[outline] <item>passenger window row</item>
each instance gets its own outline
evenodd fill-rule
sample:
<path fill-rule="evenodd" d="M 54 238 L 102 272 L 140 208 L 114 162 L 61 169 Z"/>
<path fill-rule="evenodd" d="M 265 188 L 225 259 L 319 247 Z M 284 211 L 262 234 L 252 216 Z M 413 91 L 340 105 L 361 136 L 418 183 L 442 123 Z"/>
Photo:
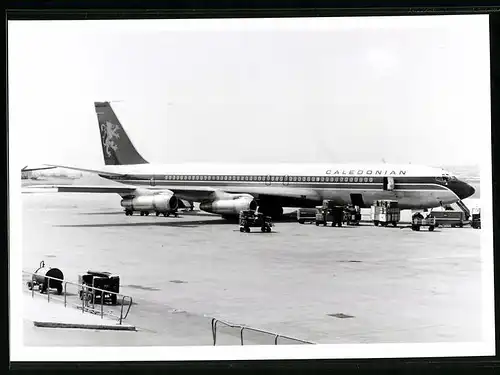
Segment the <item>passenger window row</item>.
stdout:
<path fill-rule="evenodd" d="M 373 177 L 344 177 L 322 176 L 314 177 L 316 176 L 251 176 L 221 175 L 167 175 L 165 179 L 176 181 L 240 181 L 263 182 L 286 182 L 284 183 L 293 182 L 346 182 L 363 183 L 373 182 Z"/>

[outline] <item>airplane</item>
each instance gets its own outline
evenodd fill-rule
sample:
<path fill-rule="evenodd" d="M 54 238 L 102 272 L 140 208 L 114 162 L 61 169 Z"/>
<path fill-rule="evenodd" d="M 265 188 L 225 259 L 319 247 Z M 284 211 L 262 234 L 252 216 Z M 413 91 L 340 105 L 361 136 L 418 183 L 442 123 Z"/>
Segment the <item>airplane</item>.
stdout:
<path fill-rule="evenodd" d="M 323 200 L 331 200 L 339 205 L 353 204 L 362 208 L 370 207 L 375 201 L 384 199 L 397 200 L 401 209 L 424 209 L 457 203 L 474 194 L 474 188 L 444 169 L 417 165 L 376 164 L 372 165 L 358 164 L 265 164 L 258 165 L 224 164 L 151 164 L 142 157 L 130 140 L 109 102 L 94 102 L 100 131 L 105 166 L 94 168 L 86 168 L 57 164 L 44 165 L 94 173 L 107 180 L 118 182 L 117 186 L 56 186 L 58 192 L 97 193 L 117 193 L 122 197 L 121 204 L 127 216 L 139 211 L 141 216 L 154 212 L 167 216 L 178 209 L 180 200 L 199 202 L 199 209 L 229 219 L 236 217 L 241 210 L 253 209 L 278 220 L 283 214 L 283 207 L 314 207 L 321 204 Z"/>

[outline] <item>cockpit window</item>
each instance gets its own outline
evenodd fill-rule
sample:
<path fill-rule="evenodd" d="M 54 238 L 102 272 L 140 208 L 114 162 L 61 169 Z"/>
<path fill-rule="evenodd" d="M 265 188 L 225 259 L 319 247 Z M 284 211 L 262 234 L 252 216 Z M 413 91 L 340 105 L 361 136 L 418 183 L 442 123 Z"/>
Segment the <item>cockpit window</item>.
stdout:
<path fill-rule="evenodd" d="M 443 175 L 435 178 L 439 182 L 447 183 L 448 182 L 452 179 L 451 178 L 449 175 Z"/>

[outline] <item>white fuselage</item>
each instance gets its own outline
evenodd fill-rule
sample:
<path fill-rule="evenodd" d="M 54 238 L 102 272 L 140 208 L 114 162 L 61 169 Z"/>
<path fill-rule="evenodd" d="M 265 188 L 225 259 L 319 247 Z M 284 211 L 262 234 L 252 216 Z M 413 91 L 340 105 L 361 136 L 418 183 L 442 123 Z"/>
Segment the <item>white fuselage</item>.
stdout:
<path fill-rule="evenodd" d="M 376 165 L 354 164 L 256 164 L 249 165 L 233 164 L 177 164 L 167 165 L 141 164 L 139 165 L 111 165 L 99 170 L 118 174 L 110 179 L 121 183 L 155 189 L 187 190 L 176 194 L 179 198 L 197 201 L 203 200 L 191 192 L 210 188 L 230 193 L 247 193 L 261 195 L 279 196 L 320 201 L 324 199 L 330 199 L 342 204 L 352 203 L 353 195 L 361 195 L 364 204 L 371 205 L 375 200 L 386 199 L 397 200 L 402 209 L 409 208 L 417 209 L 437 207 L 443 204 L 452 204 L 460 199 L 452 188 L 452 182 L 448 186 L 448 181 L 456 181 L 454 176 L 442 169 L 415 165 L 380 164 Z"/>

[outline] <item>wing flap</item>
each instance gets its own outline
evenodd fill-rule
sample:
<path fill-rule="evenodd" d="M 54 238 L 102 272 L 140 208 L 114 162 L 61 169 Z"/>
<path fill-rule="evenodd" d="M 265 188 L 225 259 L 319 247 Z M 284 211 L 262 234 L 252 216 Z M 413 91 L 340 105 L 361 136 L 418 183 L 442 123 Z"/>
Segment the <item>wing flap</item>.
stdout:
<path fill-rule="evenodd" d="M 164 186 L 163 188 L 172 191 L 180 198 L 197 201 L 208 199 L 214 199 L 217 191 L 236 194 L 250 194 L 256 197 L 261 195 L 314 200 L 321 200 L 320 196 L 314 189 L 292 188 L 285 186 L 269 186 L 247 187 L 236 187 L 227 186 L 222 188 L 208 187 L 178 186 Z"/>
<path fill-rule="evenodd" d="M 96 186 L 74 185 L 57 185 L 59 186 L 54 186 L 58 192 L 79 193 L 109 193 L 126 194 L 130 194 L 134 193 L 137 189 L 136 187 L 123 186 Z"/>

